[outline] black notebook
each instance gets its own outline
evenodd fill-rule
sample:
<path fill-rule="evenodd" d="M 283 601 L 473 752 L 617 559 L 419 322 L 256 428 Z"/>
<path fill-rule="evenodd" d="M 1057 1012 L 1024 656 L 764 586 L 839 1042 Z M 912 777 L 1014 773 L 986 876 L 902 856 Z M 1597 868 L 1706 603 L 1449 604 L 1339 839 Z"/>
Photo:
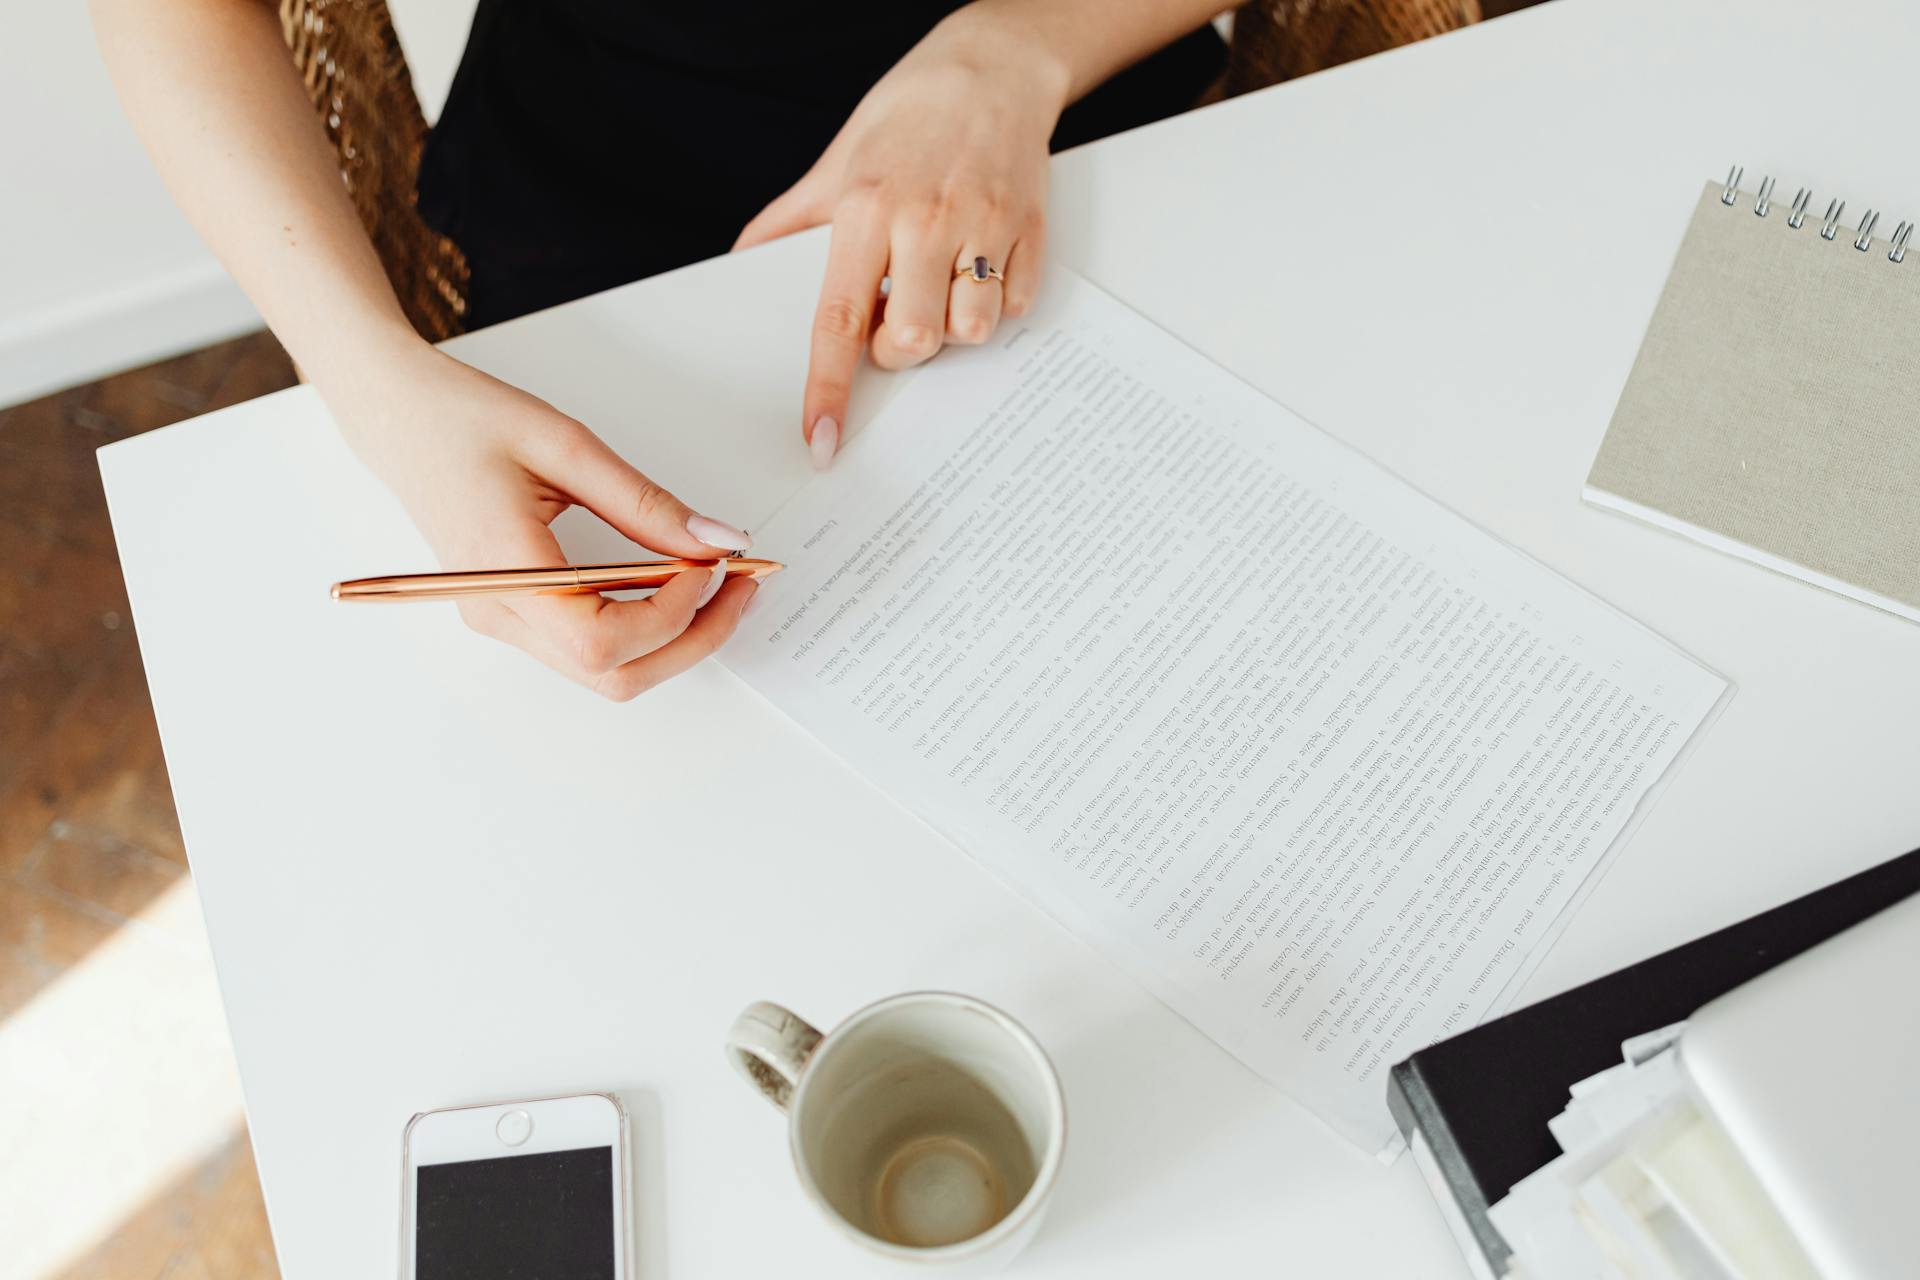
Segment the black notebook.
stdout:
<path fill-rule="evenodd" d="M 1920 850 L 1915 850 L 1778 907 L 1421 1050 L 1391 1069 L 1388 1102 L 1398 1127 L 1424 1161 L 1436 1196 L 1452 1195 L 1443 1205 L 1465 1250 L 1476 1246 L 1491 1275 L 1503 1274 L 1511 1252 L 1488 1218 L 1487 1209 L 1519 1181 L 1561 1154 L 1547 1124 L 1567 1106 L 1569 1085 L 1620 1063 L 1623 1040 L 1685 1019 L 1714 998 L 1920 889 Z"/>

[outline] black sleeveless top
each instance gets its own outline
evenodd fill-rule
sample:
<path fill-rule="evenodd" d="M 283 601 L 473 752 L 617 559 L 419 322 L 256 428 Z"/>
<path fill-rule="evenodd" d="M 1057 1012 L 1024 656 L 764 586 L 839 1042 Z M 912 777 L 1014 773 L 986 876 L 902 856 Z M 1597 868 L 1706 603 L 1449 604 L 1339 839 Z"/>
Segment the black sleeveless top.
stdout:
<path fill-rule="evenodd" d="M 444 110 L 426 146 L 417 187 L 424 219 L 461 245 L 473 269 L 468 327 L 477 327 L 725 252 L 748 221 L 811 167 L 868 88 L 941 19 L 959 6 L 958 0 L 858 0 L 820 5 L 773 0 L 480 0 L 464 55 Z M 1190 106 L 1223 65 L 1222 43 L 1208 26 L 1124 72 L 1067 111 L 1053 140 L 1057 150 L 1171 114 Z"/>

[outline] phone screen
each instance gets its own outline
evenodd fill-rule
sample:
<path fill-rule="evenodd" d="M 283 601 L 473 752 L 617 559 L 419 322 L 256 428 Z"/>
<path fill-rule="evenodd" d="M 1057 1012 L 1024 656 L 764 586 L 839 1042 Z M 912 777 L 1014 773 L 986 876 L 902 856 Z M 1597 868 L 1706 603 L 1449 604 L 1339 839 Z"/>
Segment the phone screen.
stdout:
<path fill-rule="evenodd" d="M 416 1280 L 525 1280 L 529 1277 L 564 1277 L 568 1280 L 613 1280 L 615 1260 L 612 1147 L 602 1146 L 550 1152 L 421 1165 L 417 1169 Z"/>

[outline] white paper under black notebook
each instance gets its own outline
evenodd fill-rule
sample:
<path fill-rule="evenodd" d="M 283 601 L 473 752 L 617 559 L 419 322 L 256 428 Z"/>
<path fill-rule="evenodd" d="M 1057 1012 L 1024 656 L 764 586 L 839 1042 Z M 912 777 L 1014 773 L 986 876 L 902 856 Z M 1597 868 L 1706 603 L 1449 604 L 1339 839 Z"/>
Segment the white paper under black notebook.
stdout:
<path fill-rule="evenodd" d="M 1744 191 L 1738 172 L 1704 189 L 1583 493 L 1590 502 L 1628 513 L 1720 549 L 1920 622 L 1920 245 L 1908 252 L 1915 224 L 1838 197 L 1822 199 L 1802 188 L 1791 202 L 1774 199 L 1774 179 Z"/>
<path fill-rule="evenodd" d="M 1384 1080 L 1391 1063 L 1502 1006 L 1727 685 L 1651 632 L 1300 419 L 1071 272 L 1052 271 L 1039 306 L 979 347 L 953 350 L 915 374 L 834 463 L 755 533 L 789 568 L 767 582 L 721 660 L 864 775 L 1124 969 L 1241 1060 L 1373 1150 L 1393 1137 Z"/>

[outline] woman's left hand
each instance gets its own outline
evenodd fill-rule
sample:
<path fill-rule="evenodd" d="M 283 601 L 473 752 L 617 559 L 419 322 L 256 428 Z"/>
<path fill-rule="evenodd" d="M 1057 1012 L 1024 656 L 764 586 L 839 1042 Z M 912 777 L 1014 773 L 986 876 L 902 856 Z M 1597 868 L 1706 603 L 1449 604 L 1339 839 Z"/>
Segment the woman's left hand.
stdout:
<path fill-rule="evenodd" d="M 1032 40 L 962 9 L 942 23 L 875 85 L 809 172 L 751 221 L 734 246 L 740 249 L 828 221 L 833 227 L 828 266 L 813 325 L 802 425 L 816 467 L 826 467 L 837 449 L 853 377 L 864 347 L 881 368 L 900 369 L 927 360 L 946 342 L 986 342 L 1002 316 L 1021 316 L 1031 305 L 1041 277 L 1049 141 L 1067 97 L 1068 75 Z M 1004 279 L 971 279 L 975 259 L 984 258 Z M 890 277 L 888 295 L 880 299 L 881 278 Z"/>

